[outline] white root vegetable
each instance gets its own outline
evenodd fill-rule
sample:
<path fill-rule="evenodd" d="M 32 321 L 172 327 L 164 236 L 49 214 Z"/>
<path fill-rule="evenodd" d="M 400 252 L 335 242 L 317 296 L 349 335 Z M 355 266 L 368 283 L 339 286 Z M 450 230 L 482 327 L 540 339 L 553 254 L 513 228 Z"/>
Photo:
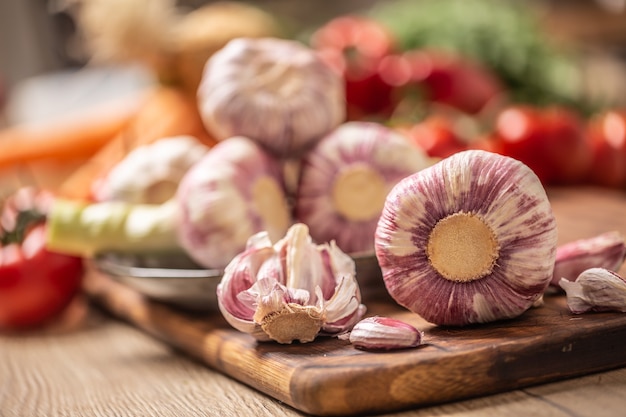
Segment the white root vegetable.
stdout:
<path fill-rule="evenodd" d="M 234 136 L 244 136 L 256 141 L 278 156 L 296 156 L 306 151 L 324 135 L 345 120 L 345 104 L 344 87 L 341 77 L 323 62 L 313 50 L 295 41 L 272 38 L 239 38 L 231 41 L 208 60 L 198 91 L 199 110 L 208 130 L 219 140 Z"/>
<path fill-rule="evenodd" d="M 431 165 L 427 156 L 398 133 L 380 124 L 371 122 L 348 122 L 329 133 L 304 157 L 295 202 L 295 219 L 308 225 L 313 239 L 319 242 L 334 240 L 341 249 L 349 253 L 374 251 L 374 233 L 387 196 L 395 184 L 405 177 Z"/>
<path fill-rule="evenodd" d="M 526 311 L 542 296 L 552 277 L 556 252 L 557 236 L 556 222 L 549 201 L 538 177 L 524 164 L 511 158 L 483 151 L 472 150 L 458 153 L 401 181 L 388 196 L 376 232 L 376 253 L 388 291 L 397 302 L 431 322 L 440 325 L 464 325 L 517 317 Z"/>
<path fill-rule="evenodd" d="M 232 137 L 221 142 L 214 147 L 188 171 L 181 181 L 176 195 L 176 199 L 180 213 L 180 223 L 178 229 L 178 242 L 198 264 L 211 268 L 223 268 L 239 253 L 245 248 L 247 240 L 253 235 L 261 231 L 267 231 L 271 239 L 278 239 L 284 235 L 291 223 L 291 214 L 288 207 L 279 162 L 256 143 L 244 137 Z"/>
<path fill-rule="evenodd" d="M 180 181 L 190 167 L 198 161 L 210 148 L 192 136 L 177 136 L 160 139 L 153 143 L 139 147 L 131 152 L 121 161 L 102 179 L 93 185 L 93 195 L 96 201 L 122 201 L 141 204 L 161 204 L 171 199 L 175 194 Z"/>

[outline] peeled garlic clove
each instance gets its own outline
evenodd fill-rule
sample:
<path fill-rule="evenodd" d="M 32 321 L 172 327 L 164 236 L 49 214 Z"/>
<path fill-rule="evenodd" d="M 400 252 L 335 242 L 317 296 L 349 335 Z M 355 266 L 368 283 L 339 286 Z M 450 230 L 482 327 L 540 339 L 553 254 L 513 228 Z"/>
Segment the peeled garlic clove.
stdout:
<path fill-rule="evenodd" d="M 180 210 L 180 225 L 178 229 L 178 239 L 180 244 L 195 261 L 204 266 L 211 268 L 223 268 L 238 254 L 245 248 L 249 238 L 260 231 L 266 231 L 271 239 L 278 239 L 284 236 L 291 222 L 291 216 L 286 199 L 281 174 L 281 167 L 278 161 L 254 142 L 244 137 L 233 137 L 219 143 L 214 147 L 199 161 L 191 167 L 181 181 L 176 196 L 176 200 Z"/>
<path fill-rule="evenodd" d="M 602 268 L 614 271 L 618 271 L 624 261 L 626 254 L 626 246 L 623 235 L 616 231 L 612 231 L 590 238 L 573 241 L 557 247 L 555 266 L 551 284 L 555 286 L 560 285 L 561 277 L 573 282 L 583 271 L 592 268 Z"/>
<path fill-rule="evenodd" d="M 313 50 L 295 41 L 272 38 L 239 38 L 231 41 L 208 60 L 198 91 L 199 109 L 208 130 L 218 139 L 239 135 L 248 137 L 258 142 L 279 156 L 294 156 L 302 153 L 345 119 L 345 98 L 342 78 L 322 61 Z"/>
<path fill-rule="evenodd" d="M 443 325 L 461 325 L 493 321 L 519 316 L 539 299 L 551 280 L 556 252 L 557 236 L 556 222 L 544 189 L 540 181 L 530 168 L 515 159 L 480 150 L 459 152 L 403 180 L 389 193 L 376 232 L 376 253 L 388 292 L 400 304 L 433 323 Z"/>
<path fill-rule="evenodd" d="M 273 244 L 266 232 L 260 232 L 249 240 L 247 248 L 230 262 L 217 289 L 219 308 L 228 323 L 238 330 L 251 334 L 259 341 L 273 340 L 285 344 L 295 341 L 310 342 L 319 334 L 335 334 L 349 331 L 365 312 L 355 274 L 355 262 L 332 243 L 317 245 L 312 242 L 306 225 L 297 222 L 288 231 L 284 238 Z"/>
<path fill-rule="evenodd" d="M 430 165 L 430 161 L 425 154 L 396 132 L 380 124 L 371 122 L 349 122 L 342 125 L 323 138 L 305 157 L 301 165 L 299 185 L 295 201 L 295 215 L 297 220 L 307 224 L 314 240 L 321 242 L 334 240 L 341 249 L 349 253 L 374 251 L 374 233 L 387 195 L 396 183 L 405 177 Z"/>
<path fill-rule="evenodd" d="M 612 271 L 602 268 L 591 268 L 584 271 L 578 276 L 574 282 L 568 280 L 564 278 L 560 280 L 559 285 L 565 290 L 568 305 L 571 311 L 576 314 L 580 314 L 590 311 L 611 311 L 626 312 L 626 280 L 616 273 Z"/>
<path fill-rule="evenodd" d="M 96 182 L 93 188 L 93 194 L 96 201 L 122 201 L 130 203 L 147 204 L 161 204 L 172 198 L 175 194 L 179 183 L 190 167 L 200 160 L 209 148 L 191 135 L 162 138 L 153 143 L 139 147 L 131 152 L 121 161 L 113 167 L 106 177 Z"/>
<path fill-rule="evenodd" d="M 363 319 L 354 326 L 349 335 L 349 340 L 355 347 L 367 350 L 390 350 L 408 348 L 419 346 L 422 342 L 423 334 L 413 326 L 400 320 L 386 317 L 380 317 L 376 316 Z"/>

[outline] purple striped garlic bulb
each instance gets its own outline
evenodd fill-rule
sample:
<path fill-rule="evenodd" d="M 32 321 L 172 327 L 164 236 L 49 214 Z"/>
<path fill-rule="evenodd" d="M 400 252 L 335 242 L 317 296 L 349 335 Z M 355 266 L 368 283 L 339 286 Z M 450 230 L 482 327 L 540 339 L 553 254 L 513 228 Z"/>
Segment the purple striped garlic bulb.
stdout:
<path fill-rule="evenodd" d="M 251 237 L 245 250 L 230 262 L 217 289 L 218 305 L 227 322 L 240 331 L 251 334 L 259 341 L 274 341 L 288 345 L 294 341 L 307 342 L 313 341 L 319 334 L 332 335 L 344 333 L 352 328 L 362 317 L 365 311 L 356 277 L 354 260 L 343 252 L 332 242 L 319 245 L 313 243 L 305 224 L 295 223 L 283 238 L 274 244 L 265 231 Z"/>
<path fill-rule="evenodd" d="M 231 41 L 207 61 L 198 91 L 199 110 L 206 127 L 218 140 L 239 135 L 248 137 L 258 142 L 279 156 L 295 156 L 302 153 L 345 119 L 345 96 L 342 78 L 321 60 L 313 50 L 298 42 L 273 38 L 238 38 Z"/>
<path fill-rule="evenodd" d="M 180 245 L 198 264 L 211 268 L 223 268 L 239 253 L 244 249 L 249 238 L 260 231 L 266 231 L 271 239 L 278 239 L 284 235 L 292 221 L 284 190 L 281 167 L 278 161 L 256 143 L 244 137 L 233 137 L 219 143 L 208 151 L 203 158 L 193 165 L 181 180 L 175 197 L 179 207 L 180 219 L 177 234 Z"/>
<path fill-rule="evenodd" d="M 540 181 L 530 168 L 515 159 L 480 150 L 472 150 L 458 153 L 401 181 L 389 194 L 376 231 L 376 253 L 388 292 L 398 303 L 435 324 L 457 326 L 517 317 L 539 300 L 552 279 L 557 243 L 556 222 L 548 199 Z"/>
<path fill-rule="evenodd" d="M 377 123 L 357 121 L 345 123 L 325 136 L 304 158 L 301 165 L 299 185 L 295 201 L 295 218 L 308 225 L 313 239 L 319 242 L 334 240 L 341 249 L 349 253 L 374 251 L 374 233 L 387 196 L 395 184 L 405 177 L 429 166 L 431 162 L 424 153 L 395 131 Z"/>

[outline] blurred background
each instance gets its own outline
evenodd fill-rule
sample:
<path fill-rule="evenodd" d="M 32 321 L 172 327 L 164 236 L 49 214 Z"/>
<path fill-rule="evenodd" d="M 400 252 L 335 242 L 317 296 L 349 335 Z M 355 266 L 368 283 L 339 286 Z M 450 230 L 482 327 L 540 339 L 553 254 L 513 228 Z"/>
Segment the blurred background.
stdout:
<path fill-rule="evenodd" d="M 146 68 L 146 60 L 125 60 L 101 59 L 94 66 L 94 57 L 99 51 L 87 42 L 79 21 L 80 11 L 87 3 L 107 3 L 102 0 L 1 0 L 0 6 L 0 101 L 3 107 L 4 124 L 56 116 L 70 106 L 81 107 L 80 99 L 88 96 L 90 101 L 108 98 L 154 82 L 154 68 Z M 532 0 L 521 2 L 500 1 L 504 4 L 516 3 L 531 11 L 542 31 L 563 51 L 578 55 L 575 64 L 583 75 L 582 85 L 587 96 L 598 97 L 604 101 L 621 103 L 626 95 L 624 65 L 626 58 L 626 0 Z M 373 14 L 393 26 L 398 21 L 396 29 L 403 33 L 400 37 L 405 47 L 424 46 L 419 44 L 412 45 L 410 37 L 418 33 L 410 28 L 412 17 L 421 21 L 434 35 L 421 41 L 426 43 L 434 38 L 452 35 L 455 46 L 465 47 L 460 39 L 467 28 L 459 27 L 459 22 L 427 22 L 427 12 L 420 13 L 422 0 L 404 0 L 395 11 L 391 5 L 396 1 L 356 0 L 257 0 L 245 2 L 269 13 L 279 21 L 289 36 L 307 41 L 313 30 L 336 16 L 352 13 Z M 499 22 L 498 12 L 476 8 L 485 1 L 473 0 L 464 3 L 472 22 L 488 21 L 496 29 L 476 35 L 486 38 L 497 36 L 506 23 Z M 528 30 L 512 27 L 510 31 L 519 30 L 515 35 L 521 40 L 509 48 L 503 57 L 487 56 L 486 60 L 502 59 L 504 63 L 495 63 L 500 67 L 516 65 L 511 61 L 528 50 L 514 55 L 519 43 L 525 48 L 529 43 Z M 203 0 L 170 0 L 181 15 L 215 2 Z M 495 39 L 479 39 L 474 43 L 477 54 L 490 49 Z M 103 24 L 115 25 L 120 16 L 112 14 L 100 17 Z M 71 101 L 66 107 L 56 100 L 51 104 L 38 92 L 47 90 L 46 96 Z M 122 8 L 137 1 L 110 0 L 108 5 L 117 4 Z M 86 78 L 79 70 L 87 67 L 93 69 Z M 534 66 L 554 66 L 552 62 L 548 64 L 540 63 Z M 73 72 L 71 80 L 62 76 Z M 524 59 L 535 59 L 530 52 Z M 449 1 L 429 2 L 443 4 Z M 483 48 L 484 41 L 490 44 Z"/>
<path fill-rule="evenodd" d="M 87 50 L 76 23 L 76 10 L 79 6 L 80 0 L 1 0 L 0 5 L 0 72 L 6 85 L 10 87 L 31 76 L 69 67 L 81 66 L 88 62 L 90 54 Z M 535 10 L 543 26 L 556 37 L 589 49 L 600 47 L 622 59 L 626 53 L 626 0 L 529 0 L 522 3 Z M 342 0 L 338 1 L 316 0 L 257 0 L 248 2 L 263 8 L 279 16 L 296 30 L 304 30 L 320 25 L 332 17 L 345 13 L 365 11 L 378 3 L 386 3 L 390 0 Z M 191 10 L 212 2 L 204 0 L 181 0 L 176 2 L 179 7 Z M 420 0 L 415 0 L 416 7 Z"/>

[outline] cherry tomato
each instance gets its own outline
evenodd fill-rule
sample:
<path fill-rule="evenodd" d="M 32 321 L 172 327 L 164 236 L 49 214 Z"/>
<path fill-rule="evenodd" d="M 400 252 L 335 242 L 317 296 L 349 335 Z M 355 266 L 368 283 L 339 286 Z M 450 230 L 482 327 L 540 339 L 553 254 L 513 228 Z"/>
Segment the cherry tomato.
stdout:
<path fill-rule="evenodd" d="M 491 71 L 479 63 L 464 57 L 445 53 L 441 51 L 423 49 L 405 52 L 404 57 L 409 63 L 412 74 L 412 82 L 423 90 L 426 100 L 448 105 L 469 114 L 475 114 L 481 111 L 493 101 L 502 96 L 505 90 L 499 78 Z"/>
<path fill-rule="evenodd" d="M 381 62 L 394 50 L 394 39 L 388 30 L 376 21 L 363 17 L 345 15 L 331 20 L 314 32 L 311 38 L 311 46 L 334 68 L 343 75 L 346 85 L 346 95 L 348 119 L 359 119 L 369 116 L 388 116 L 394 108 L 394 86 L 385 81 L 381 76 L 380 71 Z"/>
<path fill-rule="evenodd" d="M 13 216 L 16 208 L 14 204 L 5 204 L 2 215 L 3 229 L 8 225 L 17 227 L 3 233 L 3 244 L 0 248 L 0 329 L 18 329 L 42 324 L 59 314 L 68 306 L 80 289 L 83 273 L 83 264 L 81 258 L 50 252 L 45 248 L 46 238 L 46 228 L 45 221 L 37 220 L 32 224 L 23 224 L 21 219 L 15 220 Z M 24 236 L 18 236 L 17 241 L 10 241 L 6 238 L 14 231 L 19 231 Z"/>
<path fill-rule="evenodd" d="M 544 109 L 525 105 L 509 106 L 497 115 L 494 130 L 494 134 L 499 142 L 502 153 L 522 161 L 532 169 L 545 184 L 566 183 L 574 183 L 582 181 L 586 176 L 591 165 L 590 149 L 584 130 L 584 124 L 579 116 L 570 109 L 555 106 Z"/>
<path fill-rule="evenodd" d="M 460 135 L 458 134 L 452 121 L 443 116 L 437 115 L 433 115 L 426 118 L 422 121 L 412 126 L 407 132 L 412 141 L 419 147 L 425 151 L 429 156 L 439 158 L 445 158 L 463 150 L 467 149 L 467 145 Z"/>
<path fill-rule="evenodd" d="M 592 117 L 588 124 L 588 139 L 592 157 L 592 166 L 589 175 L 591 182 L 599 185 L 611 187 L 621 187 L 626 185 L 626 109 L 615 109 L 603 112 Z"/>

